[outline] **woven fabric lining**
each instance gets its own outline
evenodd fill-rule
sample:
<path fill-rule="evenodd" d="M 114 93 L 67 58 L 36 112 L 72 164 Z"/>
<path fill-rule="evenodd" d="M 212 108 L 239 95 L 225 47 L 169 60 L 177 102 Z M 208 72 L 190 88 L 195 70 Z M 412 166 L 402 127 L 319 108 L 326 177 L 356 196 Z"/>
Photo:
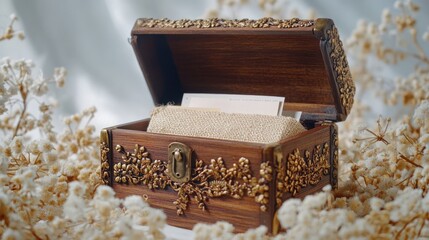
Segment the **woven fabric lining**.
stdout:
<path fill-rule="evenodd" d="M 187 108 L 172 106 L 163 106 L 154 109 L 147 131 L 154 133 L 169 134 L 185 136 L 210 138 L 245 142 L 262 143 L 273 143 L 305 131 L 305 128 L 295 119 L 290 117 L 242 114 L 234 114 L 191 108 Z"/>

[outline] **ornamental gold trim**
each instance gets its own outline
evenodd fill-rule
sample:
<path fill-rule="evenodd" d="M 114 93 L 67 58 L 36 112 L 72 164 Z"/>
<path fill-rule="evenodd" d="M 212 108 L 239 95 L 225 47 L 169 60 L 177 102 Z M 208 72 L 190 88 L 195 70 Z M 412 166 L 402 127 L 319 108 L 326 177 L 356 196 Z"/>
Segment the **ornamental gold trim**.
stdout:
<path fill-rule="evenodd" d="M 333 153 L 332 172 L 332 179 L 331 184 L 333 189 L 337 189 L 338 187 L 338 171 L 339 151 L 339 144 L 338 133 L 338 129 L 336 125 L 333 125 L 332 135 L 331 138 L 333 142 L 331 145 L 333 149 Z"/>
<path fill-rule="evenodd" d="M 283 194 L 288 193 L 294 196 L 303 188 L 307 187 L 309 185 L 315 185 L 320 182 L 323 176 L 329 174 L 330 166 L 329 162 L 330 152 L 329 143 L 323 143 L 315 146 L 312 151 L 306 150 L 301 150 L 298 148 L 294 149 L 293 152 L 289 153 L 284 164 L 282 154 L 276 157 L 277 165 L 276 163 L 277 177 L 276 201 L 277 205 L 281 207 Z"/>
<path fill-rule="evenodd" d="M 215 18 L 207 19 L 199 19 L 193 20 L 187 19 L 175 20 L 171 20 L 166 18 L 162 19 L 156 19 L 150 18 L 138 19 L 136 25 L 140 27 L 149 28 L 268 28 L 272 27 L 283 28 L 288 28 L 309 27 L 314 25 L 315 21 L 313 20 L 303 20 L 298 18 L 286 19 L 276 19 L 268 17 L 254 20 L 246 19 L 236 19 L 232 20 Z"/>
<path fill-rule="evenodd" d="M 339 89 L 340 97 L 340 102 L 348 115 L 353 105 L 355 92 L 355 86 L 351 74 L 348 63 L 343 47 L 342 41 L 340 40 L 337 28 L 334 26 L 326 31 L 329 38 L 328 42 L 331 48 L 330 57 L 333 63 L 334 76 Z"/>
<path fill-rule="evenodd" d="M 111 185 L 110 167 L 109 154 L 110 151 L 109 146 L 109 142 L 108 133 L 105 129 L 101 131 L 100 138 L 100 149 L 101 169 L 101 180 L 103 184 L 107 185 Z"/>
<path fill-rule="evenodd" d="M 196 160 L 190 181 L 181 183 L 173 181 L 169 176 L 166 162 L 159 160 L 151 160 L 145 147 L 136 144 L 133 152 L 127 152 L 122 145 L 116 145 L 116 151 L 122 155 L 122 161 L 113 165 L 114 182 L 121 184 L 143 185 L 153 190 L 170 188 L 177 192 L 177 198 L 173 203 L 176 207 L 178 215 L 183 215 L 191 202 L 191 198 L 195 200 L 199 208 L 204 211 L 208 208 L 207 203 L 210 198 L 229 197 L 236 199 L 240 199 L 246 196 L 253 197 L 260 206 L 261 211 L 267 211 L 269 200 L 269 184 L 272 179 L 273 170 L 268 162 L 261 163 L 259 173 L 260 177 L 256 178 L 251 171 L 249 159 L 241 158 L 229 168 L 226 165 L 224 160 L 220 157 L 216 159 L 212 159 L 209 164 L 205 164 L 202 160 Z"/>

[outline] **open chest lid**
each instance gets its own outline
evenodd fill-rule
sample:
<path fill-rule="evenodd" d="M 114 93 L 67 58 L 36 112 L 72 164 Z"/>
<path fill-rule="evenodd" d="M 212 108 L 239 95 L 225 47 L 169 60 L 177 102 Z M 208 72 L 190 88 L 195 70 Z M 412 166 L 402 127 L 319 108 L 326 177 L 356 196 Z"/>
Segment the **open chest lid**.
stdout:
<path fill-rule="evenodd" d="M 217 19 L 195 20 L 138 19 L 133 27 L 131 42 L 155 104 L 181 103 L 183 93 L 208 93 L 231 94 L 264 95 L 285 97 L 284 111 L 303 111 L 301 119 L 305 121 L 344 121 L 352 108 L 355 89 L 345 54 L 337 31 L 331 19 L 302 20 L 298 19 L 282 20 L 263 18 L 258 20 L 229 20 Z"/>

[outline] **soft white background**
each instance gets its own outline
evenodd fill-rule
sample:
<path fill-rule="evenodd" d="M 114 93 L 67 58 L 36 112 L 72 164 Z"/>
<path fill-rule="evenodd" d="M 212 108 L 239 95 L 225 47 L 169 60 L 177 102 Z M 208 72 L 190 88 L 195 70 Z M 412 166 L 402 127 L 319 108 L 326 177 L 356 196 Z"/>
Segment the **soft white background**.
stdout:
<path fill-rule="evenodd" d="M 202 0 L 173 0 L 141 1 L 133 0 L 123 1 L 117 0 L 95 1 L 82 0 L 66 1 L 43 0 L 35 1 L 22 1 L 0 0 L 0 31 L 4 30 L 9 22 L 9 13 L 16 13 L 19 19 L 16 29 L 25 31 L 26 40 L 3 41 L 0 45 L 0 58 L 8 56 L 14 59 L 24 58 L 32 59 L 45 75 L 50 75 L 54 67 L 63 66 L 67 68 L 69 73 L 65 88 L 54 92 L 54 96 L 59 102 L 57 113 L 60 118 L 75 113 L 91 106 L 96 106 L 98 110 L 94 122 L 98 129 L 113 125 L 148 117 L 153 105 L 151 98 L 131 47 L 127 40 L 134 22 L 138 17 L 171 18 L 203 18 L 208 11 L 216 6 L 216 1 Z M 291 1 L 283 7 L 297 9 L 304 19 L 310 9 L 315 9 L 317 17 L 328 17 L 334 19 L 343 39 L 347 38 L 361 18 L 379 22 L 382 9 L 393 4 L 393 1 L 376 1 L 370 0 L 352 1 L 333 0 L 329 1 Z M 251 4 L 237 10 L 223 12 L 223 17 L 248 18 L 261 18 L 264 13 L 258 8 L 257 0 L 250 0 Z M 192 236 L 175 231 L 166 230 L 170 236 L 188 238 Z M 416 1 L 423 6 L 423 11 L 428 11 L 429 1 Z M 372 107 L 379 108 L 377 112 L 383 112 L 382 104 L 376 102 Z M 387 74 L 398 74 L 400 67 L 390 70 Z M 420 22 L 429 22 L 426 14 L 421 14 L 424 18 Z"/>

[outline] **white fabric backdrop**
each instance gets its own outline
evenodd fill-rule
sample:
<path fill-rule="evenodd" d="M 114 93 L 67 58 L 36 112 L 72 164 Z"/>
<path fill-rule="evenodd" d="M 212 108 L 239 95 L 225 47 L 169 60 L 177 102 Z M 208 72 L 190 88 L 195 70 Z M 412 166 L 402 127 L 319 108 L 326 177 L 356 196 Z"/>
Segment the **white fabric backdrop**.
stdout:
<path fill-rule="evenodd" d="M 6 41 L 0 45 L 0 57 L 9 56 L 14 59 L 19 58 L 33 59 L 46 75 L 51 74 L 54 67 L 63 66 L 67 68 L 69 73 L 66 87 L 55 92 L 55 98 L 59 100 L 58 117 L 66 116 L 95 105 L 98 110 L 94 123 L 99 128 L 144 118 L 148 116 L 153 106 L 151 98 L 131 47 L 127 40 L 134 22 L 138 17 L 199 18 L 204 17 L 208 10 L 216 5 L 216 1 L 200 0 L 189 0 L 177 1 L 173 0 L 141 1 L 136 0 L 122 1 L 117 0 L 95 1 L 80 0 L 70 1 L 56 1 L 52 0 L 24 1 L 0 0 L 0 29 L 4 29 L 9 21 L 9 14 L 14 12 L 20 20 L 16 27 L 26 33 L 26 41 Z M 334 19 L 344 39 L 348 36 L 360 18 L 378 21 L 383 7 L 392 5 L 391 1 L 386 2 L 369 0 L 351 1 L 332 0 L 330 1 L 291 1 L 289 7 L 296 8 L 302 13 L 307 13 L 309 8 L 316 9 L 316 17 L 328 17 Z M 229 14 L 237 18 L 263 18 L 263 14 L 257 6 L 257 0 L 250 0 L 251 4 L 233 12 L 226 11 L 223 17 Z M 189 232 L 167 229 L 170 237 L 187 239 L 191 236 Z M 424 9 L 428 9 L 428 2 L 419 1 L 420 5 L 425 5 Z M 383 112 L 380 104 L 371 104 L 381 109 L 377 112 Z M 428 22 L 427 16 L 420 22 Z"/>

